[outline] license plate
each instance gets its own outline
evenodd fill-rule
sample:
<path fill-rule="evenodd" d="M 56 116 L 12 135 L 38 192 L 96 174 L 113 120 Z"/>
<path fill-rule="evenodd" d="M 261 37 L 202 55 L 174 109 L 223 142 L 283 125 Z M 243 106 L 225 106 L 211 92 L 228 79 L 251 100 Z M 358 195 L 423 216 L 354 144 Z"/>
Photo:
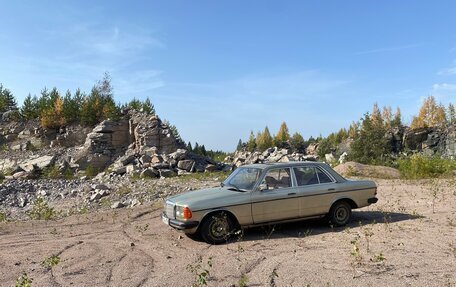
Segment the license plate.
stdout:
<path fill-rule="evenodd" d="M 169 218 L 168 218 L 164 216 L 162 216 L 162 221 L 167 225 L 169 225 Z"/>

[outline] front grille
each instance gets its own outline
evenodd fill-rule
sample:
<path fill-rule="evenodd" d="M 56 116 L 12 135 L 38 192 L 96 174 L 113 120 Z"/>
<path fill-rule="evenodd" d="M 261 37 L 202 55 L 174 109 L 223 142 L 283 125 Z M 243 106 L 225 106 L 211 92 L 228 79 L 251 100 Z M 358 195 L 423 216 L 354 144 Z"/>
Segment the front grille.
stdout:
<path fill-rule="evenodd" d="M 174 204 L 170 202 L 166 202 L 165 212 L 168 217 L 169 218 L 173 219 L 175 218 L 174 214 L 175 216 L 174 209 L 175 209 L 175 205 Z"/>

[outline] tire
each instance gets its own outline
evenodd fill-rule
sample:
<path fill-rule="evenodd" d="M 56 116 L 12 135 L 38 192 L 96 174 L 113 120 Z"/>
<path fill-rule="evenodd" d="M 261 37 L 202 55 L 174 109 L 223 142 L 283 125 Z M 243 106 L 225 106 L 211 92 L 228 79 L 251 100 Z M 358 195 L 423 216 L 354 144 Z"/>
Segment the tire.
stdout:
<path fill-rule="evenodd" d="M 219 244 L 227 242 L 231 235 L 233 228 L 233 223 L 230 217 L 226 213 L 220 212 L 222 213 L 218 213 L 210 215 L 204 220 L 201 226 L 201 236 L 206 243 L 213 244 Z"/>
<path fill-rule="evenodd" d="M 336 227 L 344 226 L 345 225 L 350 221 L 352 213 L 351 208 L 351 207 L 348 202 L 342 201 L 340 201 L 333 204 L 328 215 L 329 221 L 330 224 Z"/>

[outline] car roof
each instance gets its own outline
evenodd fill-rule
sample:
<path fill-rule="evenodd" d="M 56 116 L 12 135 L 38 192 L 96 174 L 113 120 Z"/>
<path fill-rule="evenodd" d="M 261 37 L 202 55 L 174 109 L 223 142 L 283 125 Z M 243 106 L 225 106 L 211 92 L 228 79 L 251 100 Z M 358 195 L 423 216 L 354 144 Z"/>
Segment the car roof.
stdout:
<path fill-rule="evenodd" d="M 327 166 L 327 164 L 322 162 L 306 161 L 293 161 L 291 162 L 268 163 L 262 163 L 254 164 L 244 165 L 241 167 L 258 168 L 262 169 L 271 168 L 278 168 L 293 167 L 305 165 L 310 166 L 323 166 L 323 165 Z"/>

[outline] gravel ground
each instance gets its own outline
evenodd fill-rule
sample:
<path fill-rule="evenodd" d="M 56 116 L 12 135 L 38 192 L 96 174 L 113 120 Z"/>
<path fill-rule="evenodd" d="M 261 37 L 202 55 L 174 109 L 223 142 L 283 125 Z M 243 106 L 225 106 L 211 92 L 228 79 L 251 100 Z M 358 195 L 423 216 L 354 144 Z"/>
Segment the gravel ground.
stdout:
<path fill-rule="evenodd" d="M 214 179 L 175 178 L 162 181 L 137 181 L 130 186 L 144 186 L 144 191 L 131 191 L 140 193 L 145 192 L 154 186 L 154 190 L 163 192 L 159 196 L 155 195 L 138 206 L 114 210 L 100 205 L 84 214 L 76 214 L 55 220 L 45 221 L 32 220 L 0 222 L 0 286 L 13 286 L 24 272 L 32 282 L 32 286 L 192 286 L 205 268 L 210 274 L 198 278 L 207 280 L 207 286 L 239 286 L 243 279 L 247 286 L 456 286 L 456 179 L 428 181 L 377 180 L 379 203 L 354 211 L 352 223 L 344 228 L 332 228 L 321 222 L 310 221 L 245 230 L 242 237 L 224 245 L 212 246 L 200 241 L 189 238 L 165 225 L 160 220 L 163 196 L 193 187 L 215 186 L 220 180 Z M 55 209 L 64 208 L 64 203 L 71 207 L 72 197 L 65 200 L 52 202 Z M 42 263 L 47 258 L 51 258 L 48 262 L 59 262 L 52 267 Z"/>

